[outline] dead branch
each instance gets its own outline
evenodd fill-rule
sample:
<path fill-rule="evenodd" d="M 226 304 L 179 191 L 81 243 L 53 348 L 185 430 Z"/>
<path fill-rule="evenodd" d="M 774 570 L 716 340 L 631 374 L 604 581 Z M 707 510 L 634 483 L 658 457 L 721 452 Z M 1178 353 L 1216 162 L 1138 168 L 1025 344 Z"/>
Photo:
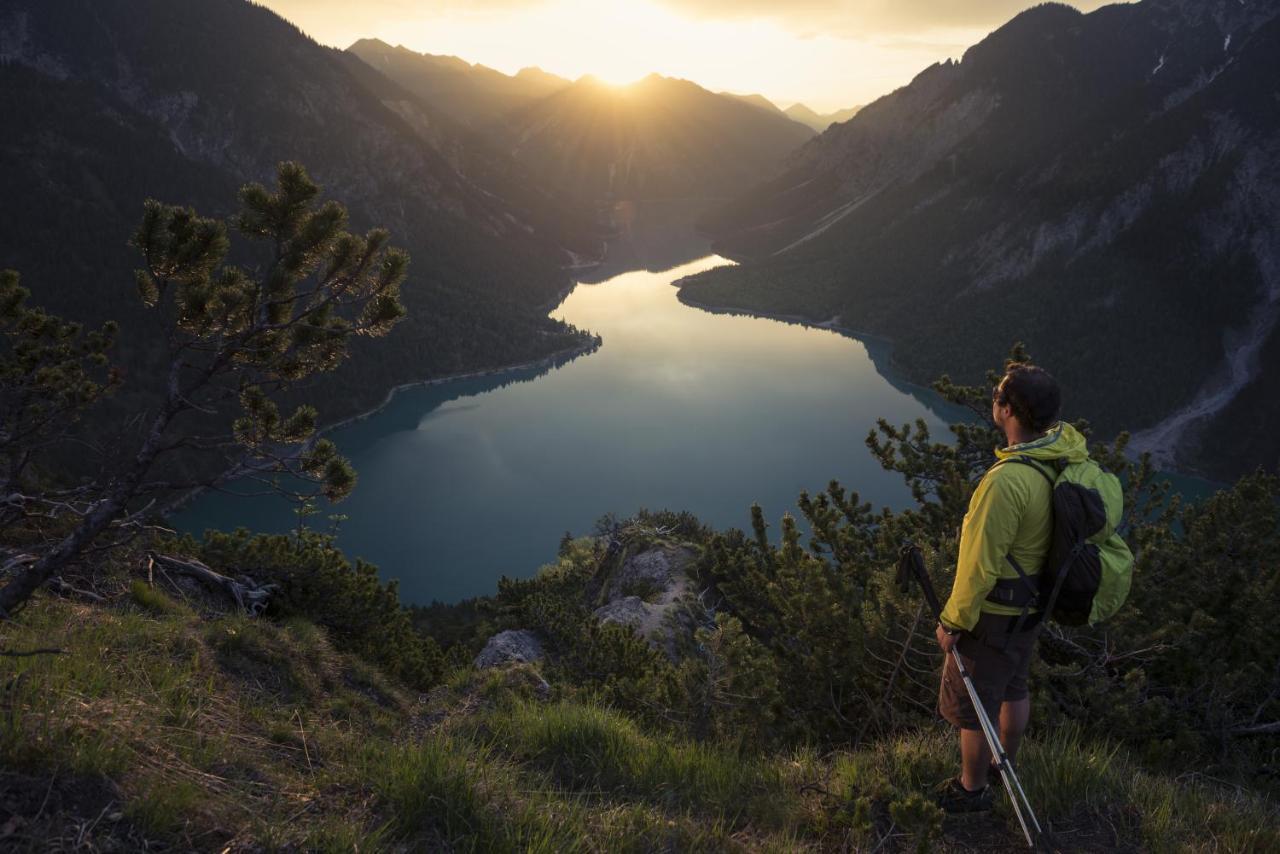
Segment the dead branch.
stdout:
<path fill-rule="evenodd" d="M 250 616 L 258 616 L 266 609 L 268 600 L 273 592 L 279 589 L 275 584 L 260 585 L 247 576 L 242 576 L 237 580 L 216 572 L 198 560 L 151 553 L 150 558 L 173 570 L 195 578 L 210 587 L 229 595 L 236 603 L 238 607 Z"/>
<path fill-rule="evenodd" d="M 47 585 L 62 596 L 75 596 L 83 598 L 96 603 L 102 603 L 106 601 L 102 596 L 94 592 L 77 588 L 66 582 L 61 577 L 53 577 L 48 580 Z"/>
<path fill-rule="evenodd" d="M 37 556 L 25 553 L 13 553 L 8 556 L 0 567 L 0 575 L 7 575 L 22 565 L 36 562 Z"/>

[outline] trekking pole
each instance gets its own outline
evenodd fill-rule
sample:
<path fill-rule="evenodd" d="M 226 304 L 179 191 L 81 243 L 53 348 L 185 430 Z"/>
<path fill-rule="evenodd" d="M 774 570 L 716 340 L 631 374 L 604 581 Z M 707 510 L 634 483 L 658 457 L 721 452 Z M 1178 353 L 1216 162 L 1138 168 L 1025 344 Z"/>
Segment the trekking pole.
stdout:
<path fill-rule="evenodd" d="M 995 728 L 981 701 L 957 648 L 953 644 L 951 653 L 975 711 L 983 734 L 996 763 L 996 767 L 1010 800 L 1029 847 L 1035 849 L 1036 843 L 1025 818 L 1029 817 L 1037 838 L 1043 833 L 1039 823 Z M 907 575 L 913 576 L 921 588 L 926 600 L 936 619 L 940 619 L 941 605 L 929 577 L 920 548 L 911 542 L 901 548 L 898 575 L 899 584 L 905 584 Z"/>

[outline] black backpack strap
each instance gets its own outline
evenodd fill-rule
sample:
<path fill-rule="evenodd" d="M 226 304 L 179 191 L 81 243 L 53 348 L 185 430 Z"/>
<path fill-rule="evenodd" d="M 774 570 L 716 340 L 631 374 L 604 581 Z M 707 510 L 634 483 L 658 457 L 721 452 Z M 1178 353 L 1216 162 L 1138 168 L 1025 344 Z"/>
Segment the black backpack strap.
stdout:
<path fill-rule="evenodd" d="M 1007 457 L 994 464 L 991 468 L 993 469 L 1007 462 L 1016 462 L 1029 466 L 1041 474 L 1047 481 L 1052 489 L 1056 482 L 1056 474 L 1051 474 L 1038 463 L 1031 458 L 1024 455 L 1016 455 L 1018 456 Z"/>
<path fill-rule="evenodd" d="M 1018 574 L 1017 578 L 999 579 L 986 598 L 988 602 L 1022 608 L 1018 618 L 1008 629 L 1005 642 L 1006 650 L 1014 634 L 1021 631 L 1026 622 L 1032 607 L 1038 604 L 1039 589 L 1010 553 L 1005 555 L 1006 559 Z"/>
<path fill-rule="evenodd" d="M 1037 584 L 1031 580 L 1012 555 L 1006 554 L 1005 558 L 1019 575 L 1015 578 L 999 578 L 986 597 L 986 601 L 1002 605 L 1014 607 L 1027 607 L 1033 605 L 1038 595 L 1039 589 Z"/>

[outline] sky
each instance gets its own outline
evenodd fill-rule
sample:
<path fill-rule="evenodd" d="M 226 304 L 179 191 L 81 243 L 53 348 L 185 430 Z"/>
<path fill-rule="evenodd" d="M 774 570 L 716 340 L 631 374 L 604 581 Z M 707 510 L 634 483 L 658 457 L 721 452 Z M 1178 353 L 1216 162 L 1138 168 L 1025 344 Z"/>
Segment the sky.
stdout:
<path fill-rule="evenodd" d="M 1036 4 L 1033 0 L 361 0 L 257 0 L 293 22 L 322 44 L 343 48 L 365 36 L 425 53 L 453 55 L 509 73 L 531 65 L 574 80 L 587 73 L 620 85 L 653 73 L 688 79 L 714 91 L 762 94 L 782 108 L 799 101 L 822 113 L 866 103 L 905 84 L 931 63 L 954 58 L 1021 10 Z M 1076 0 L 1070 4 L 1086 12 L 1103 5 L 1102 0 Z"/>

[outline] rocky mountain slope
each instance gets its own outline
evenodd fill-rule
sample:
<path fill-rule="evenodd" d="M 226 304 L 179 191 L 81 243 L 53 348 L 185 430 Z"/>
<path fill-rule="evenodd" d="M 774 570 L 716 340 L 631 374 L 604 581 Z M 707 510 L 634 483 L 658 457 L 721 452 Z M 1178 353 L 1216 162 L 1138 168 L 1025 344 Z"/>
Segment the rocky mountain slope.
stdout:
<path fill-rule="evenodd" d="M 1017 338 L 1064 380 L 1072 410 L 1107 430 L 1134 428 L 1136 446 L 1171 462 L 1222 477 L 1280 462 L 1280 442 L 1266 425 L 1280 414 L 1280 265 L 1280 117 L 1276 110 L 1280 63 L 1280 25 L 1275 4 L 1146 0 L 1083 14 L 1061 4 L 1045 4 L 1024 12 L 965 53 L 960 63 L 941 63 L 798 150 L 782 177 L 759 186 L 704 220 L 719 249 L 749 263 L 701 275 L 682 291 L 688 301 L 810 316 L 893 338 L 897 364 L 918 379 L 949 369 L 975 374 Z"/>
<path fill-rule="evenodd" d="M 352 72 L 340 53 L 319 46 L 274 13 L 242 0 L 176 5 L 155 0 L 16 0 L 0 7 L 0 98 L 5 115 L 24 117 L 9 126 L 1 142 L 0 196 L 15 202 L 0 210 L 0 265 L 20 270 L 39 304 L 88 323 L 117 317 L 124 328 L 120 358 L 129 377 L 146 375 L 150 357 L 147 320 L 133 292 L 136 253 L 126 245 L 147 197 L 193 206 L 205 215 L 225 215 L 234 209 L 236 189 L 247 181 L 270 182 L 280 160 L 300 160 L 325 191 L 348 207 L 354 229 L 383 225 L 412 256 L 411 276 L 403 294 L 411 316 L 375 359 L 360 359 L 326 382 L 332 399 L 325 416 L 345 415 L 378 401 L 390 385 L 443 373 L 518 361 L 572 345 L 579 337 L 538 310 L 567 283 L 561 266 L 572 261 L 549 224 L 501 198 L 502 184 L 483 185 L 461 171 Z M 125 408 L 146 403 L 146 394 L 130 382 L 119 399 Z"/>

